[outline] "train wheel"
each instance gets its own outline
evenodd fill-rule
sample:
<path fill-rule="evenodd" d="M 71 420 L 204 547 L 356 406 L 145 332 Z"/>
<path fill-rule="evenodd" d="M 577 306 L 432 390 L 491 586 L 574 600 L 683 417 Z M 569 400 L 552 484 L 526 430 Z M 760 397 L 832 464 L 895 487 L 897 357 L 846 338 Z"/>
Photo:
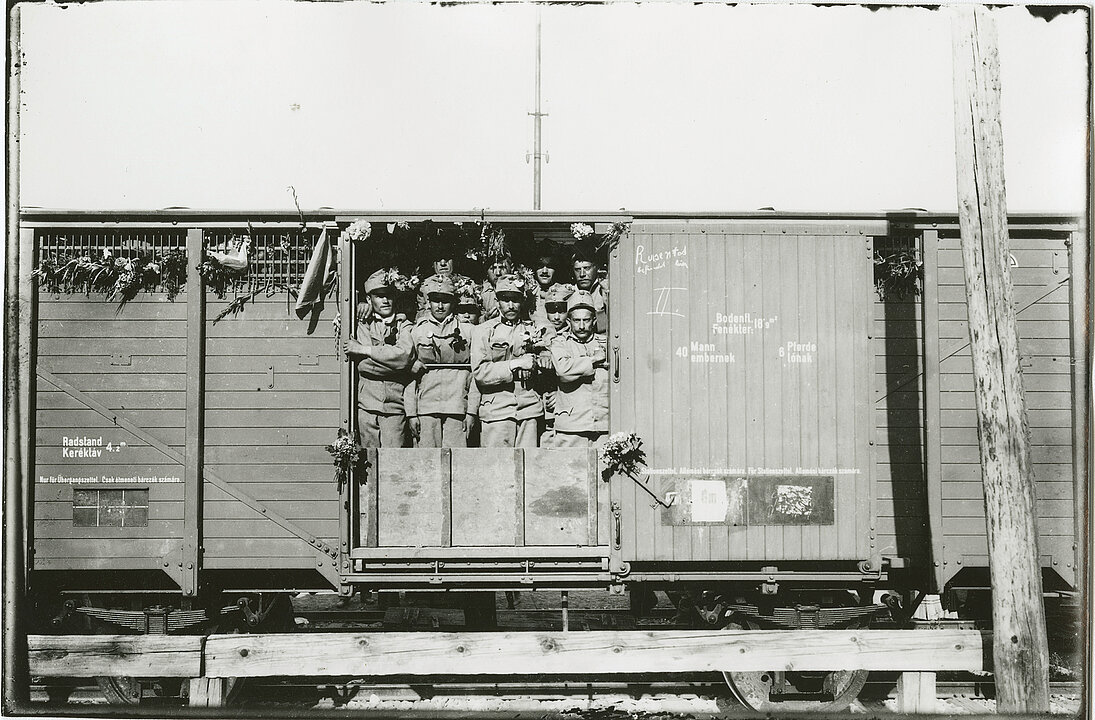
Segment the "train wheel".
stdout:
<path fill-rule="evenodd" d="M 733 695 L 746 707 L 761 713 L 818 711 L 835 712 L 847 709 L 863 689 L 868 676 L 868 670 L 812 672 L 724 672 L 723 676 Z"/>
<path fill-rule="evenodd" d="M 866 683 L 869 670 L 840 670 L 811 672 L 799 671 L 723 671 L 723 677 L 734 697 L 745 707 L 761 713 L 796 712 L 838 712 L 846 709 L 856 700 Z M 747 622 L 730 621 L 723 629 L 761 629 L 757 625 Z"/>
<path fill-rule="evenodd" d="M 127 676 L 98 676 L 95 680 L 109 705 L 133 706 L 158 703 L 177 704 L 188 697 L 189 685 L 187 679 L 169 678 L 142 678 Z M 267 601 L 269 608 L 262 623 L 254 629 L 261 632 L 288 632 L 293 628 L 291 599 L 285 594 L 277 594 Z M 243 690 L 244 682 L 238 678 L 228 678 L 226 684 L 226 704 L 234 703 Z M 251 629 L 242 624 L 230 623 L 217 626 L 217 632 L 230 634 L 244 632 Z M 112 634 L 111 628 L 99 623 L 91 622 L 90 631 L 95 634 Z M 264 606 L 260 597 L 259 606 Z"/>
<path fill-rule="evenodd" d="M 127 676 L 100 676 L 95 679 L 108 704 L 130 706 L 159 703 L 170 704 L 177 704 L 184 694 L 184 679 L 168 678 L 139 678 Z M 232 683 L 229 682 L 229 693 L 232 689 Z"/>

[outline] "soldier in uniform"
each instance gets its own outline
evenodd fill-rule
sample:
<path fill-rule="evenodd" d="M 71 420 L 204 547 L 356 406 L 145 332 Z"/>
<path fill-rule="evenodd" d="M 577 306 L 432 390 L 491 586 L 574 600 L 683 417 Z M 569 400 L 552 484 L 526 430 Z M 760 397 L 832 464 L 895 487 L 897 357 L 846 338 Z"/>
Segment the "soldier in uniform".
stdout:
<path fill-rule="evenodd" d="M 421 318 L 429 313 L 429 306 L 425 286 L 432 279 L 446 277 L 450 279 L 453 284 L 454 288 L 459 288 L 468 283 L 475 283 L 471 279 L 455 272 L 455 261 L 450 250 L 443 248 L 438 248 L 433 251 L 433 260 L 432 264 L 433 274 L 425 279 L 417 297 L 418 312 L 417 317 Z"/>
<path fill-rule="evenodd" d="M 478 284 L 468 279 L 466 283 L 456 286 L 457 298 L 457 304 L 455 308 L 455 314 L 459 322 L 473 326 L 473 337 L 476 326 L 480 323 L 479 290 Z M 468 424 L 468 447 L 475 447 L 479 445 L 478 419 L 480 402 L 480 396 L 477 383 L 471 380 L 469 390 L 466 420 Z"/>
<path fill-rule="evenodd" d="M 532 321 L 547 325 L 548 321 L 545 305 L 548 296 L 552 288 L 558 284 L 558 263 L 554 252 L 544 247 L 537 256 L 537 261 L 533 268 L 533 273 L 537 281 L 536 296 L 536 305 L 531 315 Z"/>
<path fill-rule="evenodd" d="M 355 338 L 346 341 L 344 347 L 348 359 L 357 361 L 359 378 L 358 393 L 358 431 L 362 447 L 408 447 L 407 439 L 404 394 L 411 377 L 409 370 L 413 359 L 411 324 L 394 313 L 395 289 L 389 281 L 389 270 L 378 270 L 365 281 L 364 290 L 368 298 L 368 313 L 357 322 Z"/>
<path fill-rule="evenodd" d="M 607 309 L 608 305 L 608 291 L 607 284 L 595 255 L 591 250 L 581 248 L 575 251 L 572 266 L 574 282 L 578 289 L 590 294 L 596 315 L 596 332 L 605 333 L 608 329 Z"/>
<path fill-rule="evenodd" d="M 577 289 L 574 285 L 563 283 L 555 283 L 544 297 L 544 304 L 547 321 L 557 333 L 564 333 L 567 329 L 567 300 Z"/>
<path fill-rule="evenodd" d="M 477 327 L 471 354 L 473 376 L 480 393 L 479 415 L 483 447 L 536 447 L 544 413 L 542 401 L 533 384 L 533 372 L 537 365 L 537 356 L 554 333 L 548 328 L 520 318 L 526 295 L 525 281 L 515 275 L 504 275 L 497 281 L 496 290 L 500 316 Z"/>
<path fill-rule="evenodd" d="M 589 293 L 578 289 L 567 300 L 568 331 L 551 339 L 550 353 L 558 381 L 558 389 L 555 394 L 555 433 L 552 444 L 556 447 L 588 447 L 597 443 L 608 431 L 608 392 L 607 339 L 605 335 L 595 332 L 596 317 L 593 296 Z"/>
<path fill-rule="evenodd" d="M 418 447 L 466 447 L 468 431 L 474 420 L 468 414 L 468 396 L 471 383 L 470 365 L 465 368 L 429 368 L 430 364 L 469 364 L 473 326 L 459 321 L 453 313 L 456 298 L 452 280 L 445 274 L 424 280 L 422 289 L 428 300 L 428 311 L 417 320 L 411 332 L 416 358 L 412 371 L 417 379 L 408 397 L 408 417 L 412 433 L 418 439 Z"/>
<path fill-rule="evenodd" d="M 546 447 L 554 446 L 554 418 L 555 396 L 558 386 L 557 380 L 551 358 L 550 349 L 546 349 L 541 355 L 540 365 L 542 369 L 537 375 L 537 388 L 541 395 L 545 408 L 545 429 L 540 442 L 541 446 Z M 551 326 L 558 335 L 567 332 L 567 300 L 576 289 L 573 285 L 562 283 L 554 283 L 543 298 L 546 316 Z"/>
<path fill-rule="evenodd" d="M 480 310 L 477 297 L 462 296 L 458 297 L 458 303 L 455 308 L 455 313 L 459 321 L 474 326 L 479 324 L 480 320 Z"/>
<path fill-rule="evenodd" d="M 499 316 L 499 307 L 496 295 L 496 285 L 500 277 L 512 273 L 512 264 L 509 258 L 495 257 L 486 268 L 487 278 L 483 283 L 480 294 L 480 304 L 483 321 L 495 319 Z"/>

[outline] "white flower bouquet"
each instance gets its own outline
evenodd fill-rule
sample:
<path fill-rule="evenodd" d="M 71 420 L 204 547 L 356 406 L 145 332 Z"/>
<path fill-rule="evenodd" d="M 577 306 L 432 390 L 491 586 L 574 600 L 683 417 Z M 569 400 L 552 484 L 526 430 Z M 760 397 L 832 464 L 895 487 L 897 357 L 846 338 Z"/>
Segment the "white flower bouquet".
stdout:
<path fill-rule="evenodd" d="M 585 223 L 573 223 L 570 228 L 571 233 L 575 239 L 580 241 L 593 235 L 594 231 L 593 227 Z"/>
<path fill-rule="evenodd" d="M 360 461 L 362 450 L 346 430 L 340 428 L 335 442 L 326 446 L 326 450 L 332 455 L 335 468 L 335 479 L 340 490 L 344 482 L 348 482 L 351 469 Z"/>
<path fill-rule="evenodd" d="M 363 220 L 357 220 L 348 227 L 346 232 L 348 237 L 354 242 L 362 242 L 366 240 L 370 237 L 372 230 L 371 224 L 367 221 Z"/>
<path fill-rule="evenodd" d="M 607 481 L 614 474 L 621 474 L 633 478 L 637 477 L 640 467 L 645 466 L 645 454 L 642 449 L 642 440 L 634 433 L 618 432 L 613 434 L 605 441 L 600 450 L 600 459 L 603 465 L 602 478 Z"/>

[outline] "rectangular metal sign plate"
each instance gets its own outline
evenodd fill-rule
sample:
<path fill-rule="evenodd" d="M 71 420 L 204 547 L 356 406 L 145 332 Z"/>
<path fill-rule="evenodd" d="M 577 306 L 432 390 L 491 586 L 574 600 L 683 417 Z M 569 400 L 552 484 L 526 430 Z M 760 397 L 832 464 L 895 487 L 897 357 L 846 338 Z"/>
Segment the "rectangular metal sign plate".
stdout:
<path fill-rule="evenodd" d="M 805 475 L 661 475 L 655 477 L 659 496 L 670 506 L 662 509 L 662 525 L 721 525 L 744 526 L 783 525 L 834 525 L 834 476 Z"/>

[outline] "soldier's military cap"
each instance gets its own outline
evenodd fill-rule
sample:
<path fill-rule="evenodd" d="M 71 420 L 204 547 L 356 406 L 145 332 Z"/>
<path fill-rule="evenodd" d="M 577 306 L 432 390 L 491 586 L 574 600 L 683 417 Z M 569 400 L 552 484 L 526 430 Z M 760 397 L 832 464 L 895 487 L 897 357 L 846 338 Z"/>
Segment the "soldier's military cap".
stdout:
<path fill-rule="evenodd" d="M 576 287 L 570 284 L 562 283 L 556 283 L 549 288 L 544 298 L 544 303 L 561 303 L 566 302 L 571 295 L 576 291 Z"/>
<path fill-rule="evenodd" d="M 577 308 L 587 308 L 595 312 L 596 308 L 593 304 L 593 297 L 589 292 L 581 290 L 577 290 L 567 299 L 567 311 L 568 313 Z"/>
<path fill-rule="evenodd" d="M 455 297 L 455 288 L 451 277 L 442 275 L 432 275 L 424 281 L 421 287 L 421 292 L 428 297 L 429 293 L 434 293 L 447 295 Z"/>
<path fill-rule="evenodd" d="M 368 294 L 381 289 L 391 289 L 393 287 L 388 279 L 388 272 L 382 269 L 376 271 L 366 279 L 364 286 L 364 292 Z"/>
<path fill-rule="evenodd" d="M 514 274 L 508 274 L 499 278 L 495 287 L 495 292 L 496 296 L 500 296 L 504 294 L 515 294 L 524 297 L 526 290 L 526 281 Z"/>

